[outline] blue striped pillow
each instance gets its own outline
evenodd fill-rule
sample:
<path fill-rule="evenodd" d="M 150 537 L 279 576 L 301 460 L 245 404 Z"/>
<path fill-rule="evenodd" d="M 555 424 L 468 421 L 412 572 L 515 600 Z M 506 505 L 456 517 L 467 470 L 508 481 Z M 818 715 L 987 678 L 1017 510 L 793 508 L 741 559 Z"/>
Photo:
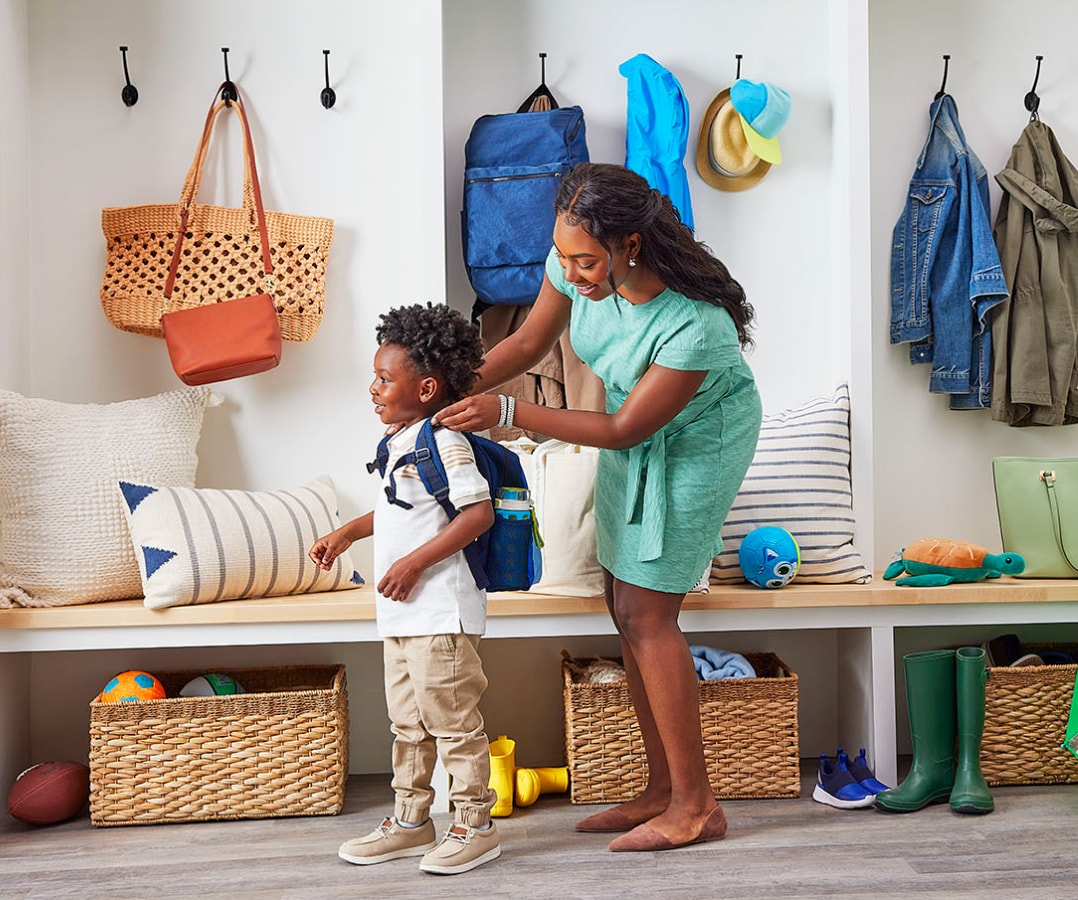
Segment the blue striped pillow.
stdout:
<path fill-rule="evenodd" d="M 346 551 L 338 557 L 330 571 L 324 571 L 309 558 L 308 551 L 317 538 L 341 526 L 332 480 L 323 476 L 295 489 L 269 492 L 152 486 L 122 481 L 119 486 L 142 581 L 145 606 L 154 609 L 227 600 L 334 590 L 364 583 Z"/>
<path fill-rule="evenodd" d="M 713 561 L 710 583 L 733 583 L 745 580 L 738 562 L 738 551 L 743 538 L 757 526 L 774 525 L 787 529 L 799 543 L 802 562 L 796 581 L 823 583 L 867 583 L 873 578 L 853 544 L 855 526 L 850 475 L 849 396 L 847 385 L 839 385 L 833 398 L 815 399 L 798 408 L 764 416 L 756 453 L 722 530 L 723 549 Z"/>

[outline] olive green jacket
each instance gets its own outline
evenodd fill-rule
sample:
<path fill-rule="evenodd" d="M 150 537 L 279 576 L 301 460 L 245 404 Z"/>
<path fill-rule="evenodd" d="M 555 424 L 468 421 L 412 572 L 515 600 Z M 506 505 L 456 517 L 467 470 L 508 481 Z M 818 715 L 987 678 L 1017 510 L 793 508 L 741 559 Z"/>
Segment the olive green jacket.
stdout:
<path fill-rule="evenodd" d="M 994 354 L 992 384 L 992 418 L 1015 426 L 1072 424 L 1078 421 L 1078 173 L 1064 155 L 1050 127 L 1039 121 L 1031 121 L 1015 144 L 1006 168 L 995 177 L 1004 191 L 993 231 L 1011 297 L 991 311 Z"/>

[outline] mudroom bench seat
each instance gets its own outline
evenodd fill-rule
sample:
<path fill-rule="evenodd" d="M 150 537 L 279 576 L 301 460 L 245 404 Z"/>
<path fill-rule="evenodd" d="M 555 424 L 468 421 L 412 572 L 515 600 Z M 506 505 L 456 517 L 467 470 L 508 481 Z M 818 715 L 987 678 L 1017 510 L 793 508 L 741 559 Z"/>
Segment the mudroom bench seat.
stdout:
<path fill-rule="evenodd" d="M 980 626 L 1007 629 L 1022 625 L 1078 623 L 1078 580 L 1025 580 L 1005 577 L 988 581 L 929 588 L 901 588 L 878 577 L 871 584 L 793 584 L 778 590 L 763 590 L 750 585 L 713 585 L 709 592 L 688 595 L 679 621 L 685 633 L 832 629 L 837 634 L 840 726 L 844 734 L 859 736 L 877 759 L 876 773 L 885 781 L 896 779 L 896 629 L 948 626 Z M 64 650 L 309 644 L 377 641 L 373 589 L 366 586 L 349 590 L 151 610 L 134 600 L 41 609 L 0 609 L 0 653 L 17 654 Z M 487 639 L 600 635 L 614 634 L 602 596 L 571 597 L 526 592 L 489 595 Z"/>
<path fill-rule="evenodd" d="M 137 599 L 61 607 L 0 609 L 0 652 L 189 646 L 248 645 L 271 643 L 312 643 L 377 640 L 373 588 L 367 585 L 349 590 L 251 599 L 149 610 Z M 1001 578 L 974 583 L 927 588 L 899 587 L 878 577 L 870 584 L 792 584 L 778 590 L 763 590 L 747 584 L 713 585 L 708 593 L 691 593 L 685 600 L 680 622 L 685 632 L 787 629 L 909 627 L 941 625 L 1078 622 L 1078 580 Z M 507 592 L 488 595 L 488 638 L 610 634 L 614 633 L 602 596 L 567 596 L 528 592 Z"/>

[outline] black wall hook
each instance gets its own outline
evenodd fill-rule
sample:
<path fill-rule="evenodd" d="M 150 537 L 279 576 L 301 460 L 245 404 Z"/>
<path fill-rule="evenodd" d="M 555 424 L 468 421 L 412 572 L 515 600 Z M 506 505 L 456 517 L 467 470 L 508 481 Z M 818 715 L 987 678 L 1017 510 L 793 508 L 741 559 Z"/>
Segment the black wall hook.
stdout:
<path fill-rule="evenodd" d="M 238 95 L 234 85 L 230 78 L 229 72 L 228 59 L 229 48 L 223 47 L 221 48 L 224 59 L 224 67 L 225 79 L 221 91 L 221 98 L 225 101 L 226 105 L 230 106 L 232 101 L 236 100 Z"/>
<path fill-rule="evenodd" d="M 1041 68 L 1042 55 L 1037 55 L 1036 58 L 1037 65 L 1035 77 L 1033 84 L 1029 92 L 1025 95 L 1024 102 L 1025 108 L 1031 113 L 1030 118 L 1030 122 L 1039 120 L 1038 110 L 1040 99 L 1036 92 L 1037 85 Z"/>
<path fill-rule="evenodd" d="M 127 57 L 128 48 L 125 44 L 119 47 L 122 54 L 124 74 L 126 84 L 121 93 L 121 97 L 123 102 L 126 107 L 130 107 L 137 103 L 138 97 L 138 89 L 131 83 L 128 70 Z"/>
<path fill-rule="evenodd" d="M 325 86 L 321 92 L 320 97 L 321 104 L 327 110 L 333 107 L 336 101 L 336 95 L 334 90 L 330 87 L 329 68 L 328 62 L 329 58 L 330 50 L 324 48 L 325 72 Z"/>
<path fill-rule="evenodd" d="M 736 76 L 735 80 L 741 79 L 741 61 L 744 55 L 739 53 L 735 54 L 736 62 Z"/>
<path fill-rule="evenodd" d="M 948 53 L 943 55 L 944 66 L 943 77 L 939 91 L 936 93 L 934 99 L 938 99 L 944 95 L 946 91 L 946 84 L 947 80 L 950 56 Z"/>

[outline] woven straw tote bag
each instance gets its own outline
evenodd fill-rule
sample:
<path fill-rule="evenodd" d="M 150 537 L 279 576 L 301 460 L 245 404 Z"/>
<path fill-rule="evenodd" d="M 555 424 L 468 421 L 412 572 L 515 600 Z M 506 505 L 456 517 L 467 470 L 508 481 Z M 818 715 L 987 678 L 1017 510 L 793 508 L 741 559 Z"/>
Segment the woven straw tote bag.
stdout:
<path fill-rule="evenodd" d="M 164 312 L 174 312 L 264 292 L 272 295 L 284 341 L 309 341 L 317 332 L 324 313 L 327 259 L 334 232 L 333 219 L 267 210 L 264 214 L 274 276 L 264 275 L 263 250 L 252 178 L 253 146 L 245 130 L 243 206 L 234 208 L 196 203 L 215 120 L 228 103 L 218 101 L 216 93 L 178 203 L 103 208 L 102 229 L 106 240 L 107 260 L 99 297 L 108 321 L 121 330 L 162 338 L 161 317 Z M 177 262 L 171 297 L 164 297 L 175 250 L 182 242 L 182 254 Z"/>

